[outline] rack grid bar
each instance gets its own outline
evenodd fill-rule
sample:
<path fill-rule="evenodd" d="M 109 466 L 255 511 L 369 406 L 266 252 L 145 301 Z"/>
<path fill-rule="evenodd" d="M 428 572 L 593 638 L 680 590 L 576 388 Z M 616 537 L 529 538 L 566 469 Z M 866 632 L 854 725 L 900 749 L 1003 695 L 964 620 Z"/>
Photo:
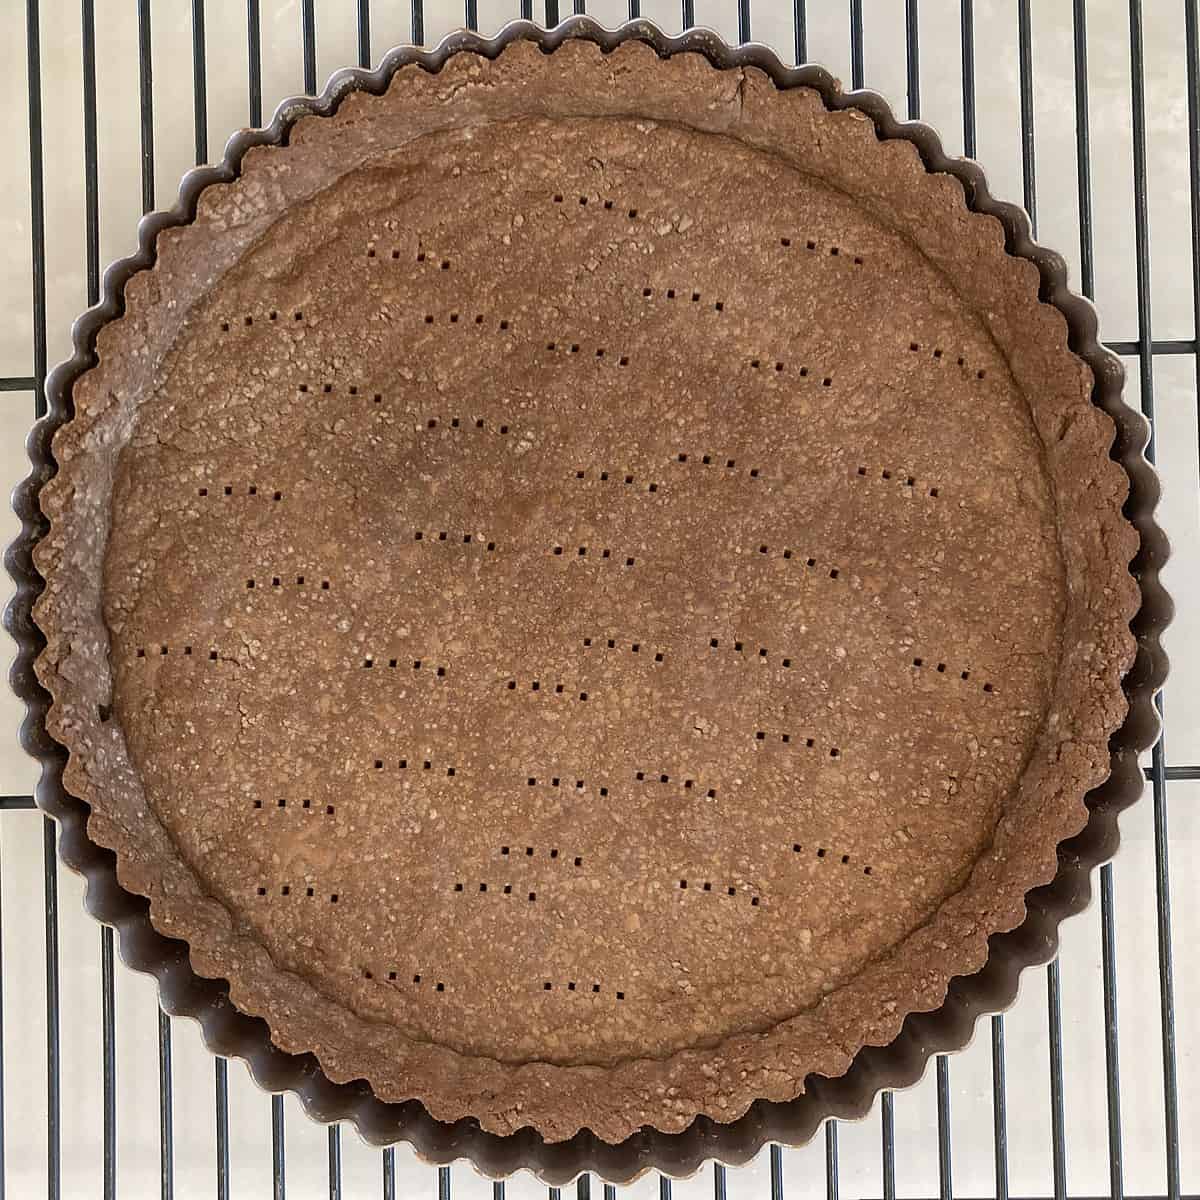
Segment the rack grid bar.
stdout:
<path fill-rule="evenodd" d="M 961 68 L 962 82 L 962 104 L 964 143 L 964 152 L 969 158 L 976 155 L 974 15 L 973 0 L 962 0 L 960 13 Z"/>
<path fill-rule="evenodd" d="M 286 1200 L 285 1116 L 282 1096 L 274 1093 L 270 1098 L 271 1126 L 271 1146 L 273 1189 L 273 1200 Z"/>
<path fill-rule="evenodd" d="M 1047 965 L 1047 999 L 1050 1077 L 1050 1103 L 1052 1146 L 1052 1173 L 1055 1200 L 1065 1200 L 1067 1192 L 1067 1172 L 1065 1134 L 1065 1113 L 1063 1067 L 1063 1042 L 1061 1000 L 1061 978 L 1058 958 Z"/>
<path fill-rule="evenodd" d="M 341 1167 L 341 1126 L 335 1123 L 329 1126 L 327 1135 L 329 1200 L 341 1200 L 342 1194 Z"/>
<path fill-rule="evenodd" d="M 1074 76 L 1077 177 L 1077 196 L 1080 233 L 1081 285 L 1084 296 L 1094 301 L 1094 253 L 1092 225 L 1092 201 L 1090 151 L 1090 113 L 1088 83 L 1086 0 L 1074 0 L 1073 12 Z M 1119 354 L 1118 343 L 1110 343 L 1110 348 Z"/>
<path fill-rule="evenodd" d="M 61 1200 L 61 1073 L 60 1018 L 61 1003 L 59 969 L 58 924 L 58 897 L 56 827 L 52 819 L 45 816 L 43 826 L 43 865 L 44 873 L 47 1075 L 47 1200 Z"/>
<path fill-rule="evenodd" d="M 140 127 L 142 162 L 142 206 L 144 214 L 155 208 L 153 97 L 153 78 L 151 44 L 151 0 L 138 0 L 139 87 Z"/>
<path fill-rule="evenodd" d="M 416 45 L 424 44 L 423 0 L 411 0 L 411 21 L 412 43 Z M 530 20 L 532 16 L 532 8 L 530 8 Z M 527 0 L 531 5 L 532 0 Z"/>
<path fill-rule="evenodd" d="M 838 1141 L 838 1125 L 836 1120 L 830 1118 L 825 1125 L 825 1151 L 826 1165 L 825 1178 L 826 1200 L 838 1200 L 839 1194 L 839 1164 Z"/>
<path fill-rule="evenodd" d="M 304 77 L 304 91 L 306 95 L 315 95 L 317 90 L 316 45 L 316 24 L 314 0 L 301 0 L 301 19 L 302 53 Z"/>
<path fill-rule="evenodd" d="M 216 1192 L 216 1200 L 230 1200 L 229 1114 L 228 1107 L 228 1064 L 225 1058 L 218 1056 L 214 1060 L 214 1074 L 216 1153 L 215 1158 Z"/>
<path fill-rule="evenodd" d="M 1000 1015 L 991 1017 L 991 1056 L 993 1103 L 993 1144 L 995 1191 L 996 1200 L 1009 1200 L 1009 1183 L 1006 1068 L 1004 1018 Z"/>
<path fill-rule="evenodd" d="M 106 925 L 101 931 L 102 1074 L 103 1114 L 102 1144 L 102 1183 L 104 1200 L 116 1200 L 117 1129 L 116 1114 L 116 1024 L 114 954 L 113 931 Z"/>
<path fill-rule="evenodd" d="M 1121 1200 L 1124 1194 L 1122 1129 L 1121 1116 L 1117 1002 L 1115 924 L 1112 864 L 1103 864 L 1100 876 L 1102 981 L 1104 1016 L 1107 1118 L 1110 1185 L 1112 1200 Z"/>
<path fill-rule="evenodd" d="M 850 0 L 850 43 L 851 77 L 852 88 L 856 90 L 864 88 L 864 33 L 862 0 Z"/>
<path fill-rule="evenodd" d="M 30 214 L 33 326 L 33 384 L 35 392 L 35 413 L 40 417 L 45 411 L 43 388 L 47 366 L 45 226 L 40 33 L 40 0 L 26 0 L 28 110 L 30 161 Z"/>
<path fill-rule="evenodd" d="M 382 1175 L 383 1200 L 396 1200 L 395 1163 L 394 1165 L 395 1156 L 393 1147 L 387 1147 L 382 1152 L 382 1159 L 381 1163 Z M 503 1192 L 497 1194 L 496 1187 L 504 1185 L 493 1185 L 493 1200 L 503 1200 Z"/>
<path fill-rule="evenodd" d="M 85 237 L 87 302 L 89 307 L 98 303 L 100 290 L 98 157 L 95 29 L 94 0 L 82 0 L 82 45 L 84 141 L 85 225 Z"/>
<path fill-rule="evenodd" d="M 919 120 L 921 111 L 920 94 L 919 12 L 917 0 L 905 0 L 907 113 L 910 120 Z"/>
<path fill-rule="evenodd" d="M 258 127 L 262 125 L 261 44 L 261 17 L 259 0 L 247 0 L 247 54 L 249 117 L 251 127 Z"/>
<path fill-rule="evenodd" d="M 936 1085 L 939 1193 L 940 1200 L 953 1200 L 952 1150 L 950 1136 L 950 1104 L 949 1063 L 946 1054 L 939 1054 L 936 1059 L 935 1073 Z"/>
<path fill-rule="evenodd" d="M 160 1160 L 160 1188 L 161 1200 L 174 1200 L 174 1123 L 173 1100 L 172 1041 L 170 1019 L 160 1007 L 157 1014 L 158 1022 Z"/>
<path fill-rule="evenodd" d="M 208 160 L 207 136 L 207 86 L 206 61 L 205 0 L 192 0 L 193 89 L 195 163 L 200 166 Z"/>
<path fill-rule="evenodd" d="M 1030 0 L 1018 0 L 1019 81 L 1023 195 L 1024 205 L 1031 218 L 1033 237 L 1037 237 L 1037 198 L 1032 66 L 1032 40 Z"/>
<path fill-rule="evenodd" d="M 1154 341 L 1149 342 L 1149 354 L 1154 355 L 1190 355 L 1200 351 L 1200 343 L 1195 338 Z M 1140 340 L 1106 342 L 1105 345 L 1116 354 L 1130 357 L 1142 353 L 1142 344 Z"/>
<path fill-rule="evenodd" d="M 370 0 L 357 0 L 356 25 L 357 31 L 358 65 L 364 69 L 369 69 L 371 65 L 370 16 Z"/>
<path fill-rule="evenodd" d="M 886 1090 L 881 1097 L 881 1139 L 883 1200 L 896 1200 L 895 1144 L 894 1093 Z"/>

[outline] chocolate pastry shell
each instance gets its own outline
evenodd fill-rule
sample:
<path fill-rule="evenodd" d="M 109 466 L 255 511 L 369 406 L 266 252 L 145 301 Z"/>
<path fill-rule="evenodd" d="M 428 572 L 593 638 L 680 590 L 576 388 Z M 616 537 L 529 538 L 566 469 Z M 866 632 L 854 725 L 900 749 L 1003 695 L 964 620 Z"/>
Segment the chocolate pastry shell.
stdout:
<path fill-rule="evenodd" d="M 1059 920 L 1084 906 L 1090 895 L 1089 870 L 1116 850 L 1116 816 L 1142 789 L 1137 753 L 1154 742 L 1159 727 L 1152 697 L 1167 669 L 1158 639 L 1172 609 L 1156 578 L 1167 546 L 1152 517 L 1159 484 L 1141 454 L 1148 436 L 1144 419 L 1123 403 L 1121 364 L 1098 343 L 1094 311 L 1068 291 L 1063 260 L 1030 241 L 1028 219 L 1020 209 L 991 200 L 976 164 L 946 157 L 934 133 L 922 125 L 897 122 L 879 96 L 847 93 L 820 67 L 785 68 L 762 46 L 730 48 L 705 30 L 670 39 L 643 21 L 611 33 L 580 17 L 548 32 L 517 22 L 492 40 L 456 33 L 432 51 L 394 50 L 375 72 L 349 70 L 335 75 L 321 98 L 283 103 L 269 129 L 235 134 L 220 165 L 188 173 L 175 208 L 142 220 L 139 252 L 108 269 L 102 301 L 74 327 L 75 354 L 46 380 L 48 411 L 28 440 L 34 470 L 13 497 L 23 528 L 6 559 L 19 588 L 5 619 L 19 646 L 12 682 L 30 711 L 22 729 L 22 744 L 44 764 L 36 801 L 60 822 L 62 859 L 88 877 L 88 911 L 117 928 L 124 960 L 157 976 L 165 1009 L 197 1017 L 214 1052 L 246 1058 L 255 1078 L 269 1090 L 294 1090 L 309 1113 L 320 1120 L 351 1119 L 373 1143 L 407 1140 L 431 1162 L 466 1157 L 490 1175 L 528 1167 L 549 1183 L 562 1183 L 584 1169 L 621 1183 L 652 1167 L 677 1175 L 687 1174 L 709 1157 L 731 1164 L 747 1161 L 766 1141 L 802 1144 L 826 1118 L 864 1114 L 880 1088 L 905 1086 L 920 1076 L 930 1055 L 965 1045 L 978 1015 L 1003 1009 L 1015 996 L 1020 968 L 1053 956 Z M 850 111 L 871 123 L 879 140 L 910 143 L 926 171 L 958 179 L 970 210 L 996 218 L 1007 254 L 1036 267 L 1039 300 L 1063 315 L 1066 345 L 1092 372 L 1094 405 L 1109 416 L 1114 432 L 1110 455 L 1129 482 L 1124 521 L 1107 518 L 1112 560 L 1132 559 L 1129 588 L 1117 587 L 1112 610 L 1128 618 L 1137 649 L 1122 684 L 1127 710 L 1109 701 L 1108 771 L 1086 776 L 1086 824 L 1064 822 L 1054 859 L 1033 863 L 1022 909 L 997 925 L 972 973 L 927 982 L 910 1012 L 882 1022 L 853 1054 L 832 1054 L 825 1073 L 811 1072 L 796 1098 L 748 1098 L 744 1113 L 726 1124 L 702 1112 L 678 1128 L 669 1114 L 634 1106 L 600 1127 L 607 1138 L 558 1120 L 551 1100 L 524 1125 L 519 1117 L 454 1117 L 440 1097 L 430 1102 L 441 1121 L 419 1100 L 385 1103 L 361 1079 L 333 1083 L 312 1053 L 287 1054 L 272 1043 L 266 1022 L 236 1010 L 226 980 L 203 978 L 192 969 L 187 944 L 155 930 L 146 899 L 120 886 L 115 854 L 88 838 L 88 805 L 63 786 L 68 750 L 46 730 L 51 701 L 33 667 L 46 642 L 32 612 L 44 586 L 32 554 L 49 529 L 40 501 L 42 487 L 58 472 L 50 440 L 73 417 L 73 386 L 94 364 L 97 332 L 123 314 L 126 283 L 155 264 L 159 234 L 192 223 L 203 190 L 239 178 L 243 156 L 254 146 L 285 146 L 297 121 L 311 115 L 329 118 L 351 92 L 383 93 L 398 70 L 413 62 L 436 75 L 464 51 L 495 59 L 510 44 L 526 40 L 549 54 L 566 43 L 584 59 L 634 41 L 650 48 L 684 74 L 732 70 L 748 89 L 810 89 L 830 112 Z M 1092 424 L 1083 452 L 1103 451 Z M 105 722 L 105 697 L 93 697 L 97 721 Z M 639 62 L 653 61 L 648 50 L 621 52 Z M 464 56 L 450 68 L 466 71 L 471 60 Z"/>

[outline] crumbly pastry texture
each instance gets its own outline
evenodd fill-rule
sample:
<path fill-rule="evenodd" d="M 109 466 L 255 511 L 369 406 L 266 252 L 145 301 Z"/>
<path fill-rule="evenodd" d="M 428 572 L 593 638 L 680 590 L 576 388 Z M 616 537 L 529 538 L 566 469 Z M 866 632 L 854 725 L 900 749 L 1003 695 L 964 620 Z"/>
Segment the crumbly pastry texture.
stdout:
<path fill-rule="evenodd" d="M 700 56 L 569 41 L 551 54 L 517 42 L 492 61 L 463 52 L 436 74 L 403 66 L 384 95 L 349 94 L 332 117 L 302 117 L 284 146 L 250 150 L 237 180 L 204 191 L 194 222 L 159 235 L 157 264 L 128 282 L 124 315 L 104 328 L 53 448 L 59 469 L 40 497 L 50 526 L 35 555 L 47 585 L 34 614 L 48 641 L 36 671 L 53 697 L 47 727 L 69 750 L 64 783 L 91 806 L 90 837 L 115 851 L 122 885 L 150 899 L 152 920 L 290 1052 L 312 1051 L 334 1081 L 366 1079 L 383 1100 L 420 1099 L 438 1120 L 472 1117 L 497 1134 L 531 1126 L 552 1142 L 587 1127 L 606 1140 L 740 1116 L 754 1100 L 796 1097 L 809 1074 L 841 1075 L 862 1047 L 890 1042 L 907 1014 L 938 1007 L 952 978 L 981 968 L 989 936 L 1021 922 L 1026 891 L 1054 877 L 1058 843 L 1085 825 L 1085 793 L 1106 777 L 1137 603 L 1124 472 L 1107 456 L 1114 432 L 1030 262 L 1007 255 L 999 222 L 970 212 L 956 179 L 927 172 L 910 143 L 882 140 L 859 112 L 829 113 L 811 90 L 780 91 L 758 70 L 717 70 Z"/>

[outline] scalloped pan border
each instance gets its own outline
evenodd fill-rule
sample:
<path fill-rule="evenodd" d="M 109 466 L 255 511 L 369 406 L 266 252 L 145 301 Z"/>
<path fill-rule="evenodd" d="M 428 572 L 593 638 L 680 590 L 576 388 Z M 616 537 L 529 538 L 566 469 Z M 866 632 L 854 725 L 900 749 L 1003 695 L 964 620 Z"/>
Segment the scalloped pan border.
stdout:
<path fill-rule="evenodd" d="M 86 878 L 87 912 L 116 929 L 121 957 L 132 968 L 155 975 L 165 1011 L 198 1020 L 207 1046 L 216 1054 L 244 1059 L 255 1081 L 268 1092 L 294 1091 L 307 1115 L 321 1122 L 349 1120 L 372 1145 L 408 1142 L 423 1160 L 441 1165 L 463 1157 L 490 1177 L 528 1168 L 549 1185 L 563 1185 L 585 1170 L 622 1185 L 653 1168 L 675 1177 L 690 1175 L 709 1159 L 740 1166 L 770 1141 L 796 1146 L 808 1142 L 827 1118 L 854 1119 L 865 1116 L 880 1090 L 909 1087 L 922 1076 L 932 1055 L 965 1047 L 980 1016 L 1002 1010 L 1015 1001 L 1021 969 L 1053 958 L 1061 920 L 1085 908 L 1091 897 L 1090 870 L 1112 856 L 1118 845 L 1118 814 L 1138 798 L 1144 782 L 1138 754 L 1156 741 L 1160 722 L 1154 699 L 1168 668 L 1159 638 L 1174 610 L 1157 577 L 1169 550 L 1154 514 L 1161 486 L 1143 453 L 1150 433 L 1146 420 L 1123 401 L 1123 365 L 1099 340 L 1095 309 L 1068 289 L 1065 260 L 1032 240 L 1029 218 L 1021 208 L 993 199 L 977 162 L 948 156 L 933 128 L 897 119 L 881 96 L 867 91 L 843 92 L 837 79 L 820 66 L 785 67 L 772 50 L 753 42 L 734 48 L 706 28 L 671 37 L 643 19 L 609 30 L 579 15 L 548 31 L 527 21 L 510 22 L 492 39 L 458 30 L 427 51 L 403 45 L 388 52 L 375 70 L 345 69 L 332 74 L 322 95 L 281 102 L 268 128 L 234 133 L 220 163 L 187 172 L 174 207 L 141 218 L 137 251 L 105 270 L 101 300 L 73 324 L 73 355 L 50 373 L 44 385 L 48 409 L 26 439 L 33 470 L 12 495 L 21 530 L 4 557 L 18 590 L 5 611 L 5 625 L 19 647 L 9 678 L 27 711 L 20 730 L 21 745 L 42 765 L 34 799 L 58 823 L 61 860 Z M 513 40 L 532 40 L 547 54 L 572 37 L 590 40 L 607 52 L 629 39 L 647 42 L 661 57 L 697 51 L 718 68 L 757 67 L 781 89 L 811 87 L 831 111 L 854 107 L 870 118 L 880 139 L 906 139 L 916 147 L 928 172 L 949 173 L 962 183 L 970 210 L 995 216 L 1004 228 L 1007 253 L 1033 261 L 1040 274 L 1040 298 L 1065 315 L 1071 349 L 1091 367 L 1095 378 L 1093 401 L 1116 422 L 1112 456 L 1130 477 L 1126 514 L 1141 538 L 1131 569 L 1141 589 L 1141 607 L 1130 626 L 1137 639 L 1137 657 L 1123 683 L 1130 711 L 1110 742 L 1112 770 L 1106 782 L 1086 795 L 1090 818 L 1082 833 L 1059 844 L 1055 880 L 1026 894 L 1027 917 L 1017 929 L 991 937 L 986 965 L 975 975 L 955 977 L 940 1009 L 910 1015 L 892 1044 L 862 1049 L 841 1078 L 808 1077 L 804 1094 L 786 1103 L 760 1101 L 729 1125 L 700 1116 L 683 1132 L 669 1135 L 647 1127 L 615 1146 L 584 1130 L 564 1142 L 548 1143 L 529 1127 L 507 1137 L 484 1132 L 473 1119 L 439 1123 L 415 1100 L 397 1104 L 379 1102 L 364 1081 L 334 1085 L 311 1054 L 287 1055 L 272 1044 L 266 1022 L 239 1012 L 229 1000 L 227 981 L 203 979 L 191 969 L 186 943 L 162 936 L 150 925 L 148 901 L 119 886 L 113 853 L 94 844 L 86 833 L 88 806 L 63 789 L 66 750 L 47 733 L 45 719 L 51 698 L 36 680 L 32 664 L 46 642 L 31 614 L 45 583 L 32 564 L 32 549 L 48 528 L 39 504 L 40 489 L 56 472 L 50 439 L 73 414 L 72 384 L 94 364 L 97 330 L 123 312 L 125 283 L 155 261 L 158 233 L 191 222 L 203 189 L 235 178 L 250 146 L 286 143 L 291 127 L 302 115 L 331 115 L 350 91 L 383 92 L 398 69 L 413 62 L 436 74 L 454 54 L 466 51 L 493 58 Z"/>

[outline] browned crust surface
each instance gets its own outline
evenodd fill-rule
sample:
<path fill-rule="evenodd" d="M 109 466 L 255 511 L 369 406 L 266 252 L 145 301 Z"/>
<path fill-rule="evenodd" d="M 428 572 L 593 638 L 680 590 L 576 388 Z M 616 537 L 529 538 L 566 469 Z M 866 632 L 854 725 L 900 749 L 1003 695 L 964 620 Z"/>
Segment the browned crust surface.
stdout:
<path fill-rule="evenodd" d="M 501 1134 L 530 1124 L 553 1141 L 585 1127 L 614 1142 L 644 1125 L 681 1130 L 699 1113 L 732 1120 L 756 1098 L 790 1099 L 810 1072 L 840 1075 L 860 1047 L 891 1041 L 907 1013 L 937 1007 L 950 979 L 982 965 L 988 935 L 1019 924 L 1025 891 L 1054 877 L 1057 844 L 1085 824 L 1084 795 L 1108 770 L 1107 738 L 1125 713 L 1120 680 L 1134 653 L 1128 626 L 1138 595 L 1127 569 L 1137 537 L 1120 515 L 1127 478 L 1107 457 L 1113 426 L 1090 402 L 1090 373 L 1067 349 L 1063 318 L 1039 300 L 1033 265 L 1005 255 L 999 223 L 968 212 L 957 181 L 925 172 L 910 144 L 878 141 L 869 122 L 853 112 L 830 115 L 810 91 L 778 92 L 758 71 L 717 71 L 695 54 L 659 61 L 647 47 L 632 43 L 606 56 L 590 44 L 568 43 L 549 57 L 520 42 L 493 63 L 468 55 L 455 56 L 437 77 L 406 66 L 382 98 L 351 95 L 332 118 L 303 119 L 285 148 L 251 151 L 237 182 L 206 191 L 194 224 L 160 236 L 158 265 L 129 281 L 126 316 L 101 331 L 98 366 L 74 385 L 76 416 L 54 440 L 60 471 L 41 496 L 52 527 L 35 555 L 48 586 L 35 611 L 48 642 L 37 672 L 54 697 L 47 727 L 71 750 L 65 784 L 92 806 L 89 834 L 117 851 L 120 882 L 150 899 L 155 927 L 189 942 L 197 972 L 228 979 L 238 1007 L 267 1017 L 275 1043 L 290 1051 L 312 1050 L 335 1081 L 366 1077 L 383 1099 L 420 1098 L 440 1120 L 471 1115 Z M 1007 579 L 1037 584 L 1030 603 L 1048 627 L 1023 645 L 1034 665 L 1001 664 L 996 722 L 1011 721 L 1012 755 L 981 790 L 979 809 L 955 842 L 955 862 L 970 872 L 882 941 L 845 933 L 841 947 L 857 965 L 831 989 L 790 995 L 781 1019 L 752 1021 L 744 1010 L 705 1025 L 691 1045 L 681 1023 L 688 1011 L 655 999 L 663 1020 L 627 1015 L 605 1027 L 565 1025 L 544 1053 L 493 1029 L 448 1028 L 401 1029 L 398 1012 L 362 982 L 349 994 L 314 982 L 304 950 L 286 949 L 296 930 L 285 917 L 248 918 L 231 892 L 238 870 L 213 864 L 147 785 L 170 778 L 171 736 L 138 704 L 147 694 L 128 669 L 133 651 L 186 609 L 179 596 L 141 597 L 138 551 L 125 526 L 152 539 L 155 526 L 137 526 L 139 481 L 118 453 L 132 445 L 143 462 L 170 423 L 165 399 L 150 422 L 155 396 L 171 397 L 172 372 L 184 370 L 167 352 L 201 315 L 214 318 L 213 285 L 228 276 L 237 297 L 236 270 L 288 212 L 337 203 L 338 186 L 361 170 L 421 159 L 421 146 L 490 124 L 498 143 L 521 124 L 549 136 L 574 122 L 595 121 L 598 137 L 619 139 L 622 123 L 664 127 L 678 153 L 716 135 L 730 140 L 729 157 L 773 163 L 783 185 L 791 174 L 853 199 L 867 228 L 893 236 L 916 265 L 896 285 L 912 287 L 918 265 L 978 324 L 971 346 L 1005 382 L 989 395 L 988 430 L 1011 426 L 1020 455 L 1000 456 L 987 503 L 1012 505 L 1014 531 L 988 550 L 1025 558 Z M 161 459 L 149 459 L 149 491 L 167 475 Z M 901 863 L 896 843 L 876 845 L 881 861 Z M 122 515 L 110 547 L 109 516 L 115 504 Z M 1027 405 L 1025 444 L 1016 400 Z M 115 699 L 116 721 L 98 717 Z M 1058 539 L 1037 541 L 1048 522 Z"/>

